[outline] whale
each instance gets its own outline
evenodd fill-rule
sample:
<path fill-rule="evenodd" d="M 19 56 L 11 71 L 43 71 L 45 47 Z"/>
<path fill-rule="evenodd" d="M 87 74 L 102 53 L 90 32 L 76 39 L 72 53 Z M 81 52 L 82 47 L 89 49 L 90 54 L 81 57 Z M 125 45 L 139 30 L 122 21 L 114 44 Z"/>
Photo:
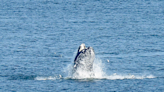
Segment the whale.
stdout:
<path fill-rule="evenodd" d="M 73 73 L 74 73 L 78 74 L 77 70 L 81 70 L 86 72 L 90 72 L 92 76 L 93 74 L 93 65 L 95 57 L 94 49 L 91 47 L 86 47 L 84 43 L 82 43 L 79 47 L 76 55 L 74 61 L 74 66 Z"/>

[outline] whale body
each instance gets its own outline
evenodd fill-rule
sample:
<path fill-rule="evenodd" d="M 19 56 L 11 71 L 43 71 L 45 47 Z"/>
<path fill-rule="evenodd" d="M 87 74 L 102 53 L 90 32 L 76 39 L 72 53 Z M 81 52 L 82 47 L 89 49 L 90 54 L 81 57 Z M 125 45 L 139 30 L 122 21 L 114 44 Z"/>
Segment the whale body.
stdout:
<path fill-rule="evenodd" d="M 95 55 L 94 51 L 92 47 L 85 47 L 85 44 L 81 44 L 78 49 L 77 53 L 74 60 L 74 71 L 72 72 L 77 73 L 78 73 L 77 70 L 81 70 L 87 72 L 93 72 L 93 64 L 95 56 Z M 92 74 L 93 76 L 93 73 Z"/>

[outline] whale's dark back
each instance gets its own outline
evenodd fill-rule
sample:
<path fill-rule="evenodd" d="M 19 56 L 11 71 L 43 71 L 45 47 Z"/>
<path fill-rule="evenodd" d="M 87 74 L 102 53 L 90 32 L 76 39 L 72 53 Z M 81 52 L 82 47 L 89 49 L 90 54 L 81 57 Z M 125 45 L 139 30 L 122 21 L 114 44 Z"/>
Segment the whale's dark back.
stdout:
<path fill-rule="evenodd" d="M 79 52 L 77 52 L 77 54 L 74 60 L 74 70 L 78 69 L 79 68 L 80 68 L 86 71 L 92 71 L 93 69 L 93 64 L 95 56 L 95 55 L 94 51 L 92 47 L 87 47 L 89 48 L 86 48 L 82 50 Z"/>

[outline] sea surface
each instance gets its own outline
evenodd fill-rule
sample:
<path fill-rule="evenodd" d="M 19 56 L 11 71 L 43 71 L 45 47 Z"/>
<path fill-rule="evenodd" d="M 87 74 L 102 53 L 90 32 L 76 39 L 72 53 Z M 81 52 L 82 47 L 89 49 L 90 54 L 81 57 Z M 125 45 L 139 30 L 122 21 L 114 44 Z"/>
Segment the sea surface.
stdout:
<path fill-rule="evenodd" d="M 0 92 L 164 92 L 164 0 L 1 0 L 0 3 Z M 84 74 L 78 77 L 72 76 L 73 62 L 78 48 L 83 42 L 85 45 L 93 47 L 95 52 L 96 57 L 94 63 L 94 69 L 95 77 L 88 77 Z"/>

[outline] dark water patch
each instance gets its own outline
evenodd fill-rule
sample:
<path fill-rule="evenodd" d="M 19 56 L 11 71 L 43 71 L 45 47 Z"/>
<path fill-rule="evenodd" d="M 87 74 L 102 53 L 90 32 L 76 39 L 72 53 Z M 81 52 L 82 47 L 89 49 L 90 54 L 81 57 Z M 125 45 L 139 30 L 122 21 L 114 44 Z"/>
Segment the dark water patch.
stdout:
<path fill-rule="evenodd" d="M 70 62 L 72 61 L 63 60 L 65 61 L 60 61 L 64 63 Z"/>
<path fill-rule="evenodd" d="M 153 49 L 155 48 L 148 49 L 150 48 L 146 48 L 144 49 L 143 50 L 143 51 L 148 52 L 163 52 L 163 50 L 159 49 Z"/>
<path fill-rule="evenodd" d="M 157 76 L 159 77 L 155 77 L 158 79 L 164 79 L 164 76 Z"/>
<path fill-rule="evenodd" d="M 119 58 L 132 57 L 150 57 L 163 56 L 164 54 L 164 52 L 155 52 L 141 53 L 133 53 L 123 54 L 119 54 L 119 51 L 118 53 L 116 52 L 109 53 L 105 53 L 101 52 L 103 53 L 96 53 L 96 55 L 97 55 L 104 58 L 110 58 L 108 57 L 113 58 Z"/>
<path fill-rule="evenodd" d="M 158 71 L 164 71 L 164 68 L 160 68 L 162 69 L 158 69 Z"/>
<path fill-rule="evenodd" d="M 62 55 L 56 54 L 58 55 L 54 54 L 56 55 L 52 55 L 52 57 L 62 57 Z"/>
<path fill-rule="evenodd" d="M 34 75 L 27 75 L 20 74 L 16 75 L 12 75 L 8 77 L 8 80 L 33 80 L 38 76 Z"/>
<path fill-rule="evenodd" d="M 164 37 L 164 34 L 160 33 L 156 34 L 150 34 L 151 37 L 162 38 Z"/>
<path fill-rule="evenodd" d="M 60 90 L 65 91 L 69 90 L 69 88 L 68 88 L 64 88 Z"/>
<path fill-rule="evenodd" d="M 102 35 L 102 36 L 95 37 L 98 39 L 105 39 L 103 38 L 108 39 L 112 36 L 110 36 L 106 35 Z"/>
<path fill-rule="evenodd" d="M 0 74 L 0 77 L 8 77 L 8 75 L 6 75 Z"/>
<path fill-rule="evenodd" d="M 119 55 L 121 53 L 117 52 L 98 52 L 100 53 L 96 53 L 96 55 L 109 55 L 107 54 L 112 55 Z"/>
<path fill-rule="evenodd" d="M 119 52 L 112 52 L 108 54 L 115 55 L 119 55 Z"/>

